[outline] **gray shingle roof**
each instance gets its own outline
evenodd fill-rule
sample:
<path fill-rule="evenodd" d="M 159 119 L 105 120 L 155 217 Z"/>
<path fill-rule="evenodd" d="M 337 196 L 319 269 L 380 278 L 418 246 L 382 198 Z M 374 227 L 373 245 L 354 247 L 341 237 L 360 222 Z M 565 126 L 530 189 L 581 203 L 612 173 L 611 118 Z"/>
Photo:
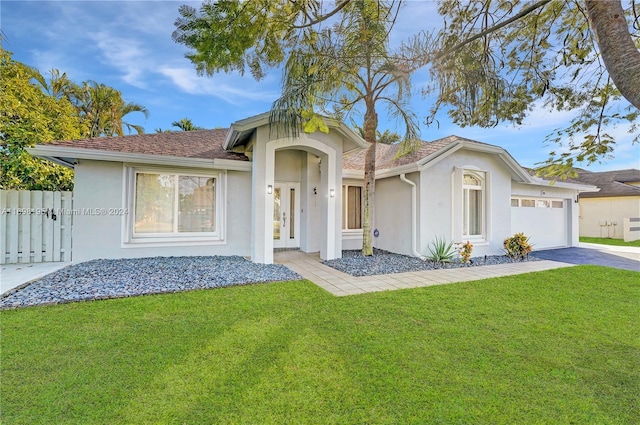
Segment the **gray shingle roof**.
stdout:
<path fill-rule="evenodd" d="M 376 170 L 388 169 L 417 162 L 424 158 L 441 150 L 455 142 L 463 140 L 468 140 L 455 136 L 449 136 L 431 142 L 421 141 L 418 149 L 408 154 L 398 157 L 397 156 L 400 146 L 397 144 L 391 145 L 387 145 L 379 143 L 376 147 Z M 354 153 L 344 155 L 343 160 L 343 169 L 364 170 L 366 150 L 362 150 Z"/>
<path fill-rule="evenodd" d="M 592 172 L 581 169 L 575 169 L 578 173 L 578 177 L 573 179 L 575 181 L 596 186 L 602 189 L 598 192 L 592 193 L 581 193 L 580 198 L 587 198 L 610 197 L 627 196 L 640 196 L 640 188 L 629 183 L 640 184 L 640 170 L 635 169 L 631 169 L 602 172 Z"/>
<path fill-rule="evenodd" d="M 121 137 L 105 137 L 64 141 L 56 141 L 46 144 L 49 145 L 73 148 L 99 150 L 137 154 L 144 154 L 177 157 L 207 159 L 226 159 L 242 161 L 250 161 L 245 155 L 224 150 L 222 146 L 229 129 L 214 129 L 208 130 L 190 131 L 186 132 L 180 131 L 164 133 L 157 133 L 137 135 L 129 135 Z"/>

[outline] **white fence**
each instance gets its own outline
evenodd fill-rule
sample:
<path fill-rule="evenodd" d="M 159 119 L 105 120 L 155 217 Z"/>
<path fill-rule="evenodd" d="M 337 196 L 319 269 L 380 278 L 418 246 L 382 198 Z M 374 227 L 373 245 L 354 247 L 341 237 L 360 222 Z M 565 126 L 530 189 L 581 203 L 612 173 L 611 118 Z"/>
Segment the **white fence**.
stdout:
<path fill-rule="evenodd" d="M 640 218 L 636 217 L 637 218 L 623 218 L 623 241 L 628 242 L 634 241 L 640 239 Z"/>
<path fill-rule="evenodd" d="M 72 192 L 26 191 L 0 190 L 0 264 L 15 263 L 33 263 L 57 261 L 71 261 L 72 247 Z"/>

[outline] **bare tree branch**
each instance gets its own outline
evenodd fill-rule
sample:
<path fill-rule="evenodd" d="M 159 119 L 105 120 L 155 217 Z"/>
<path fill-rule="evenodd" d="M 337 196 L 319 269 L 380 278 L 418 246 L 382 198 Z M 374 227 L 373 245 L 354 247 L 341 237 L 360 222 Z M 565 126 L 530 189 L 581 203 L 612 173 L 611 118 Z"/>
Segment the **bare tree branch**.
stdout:
<path fill-rule="evenodd" d="M 333 16 L 345 7 L 352 0 L 344 0 L 344 1 L 336 5 L 336 7 L 331 11 L 315 19 L 304 24 L 298 25 L 293 25 L 292 28 L 299 29 L 307 28 L 317 24 L 326 20 Z"/>
<path fill-rule="evenodd" d="M 524 9 L 517 14 L 506 20 L 486 29 L 483 31 L 465 40 L 450 48 L 439 53 L 432 58 L 432 61 L 437 60 L 453 53 L 472 42 L 504 27 L 515 21 L 516 21 L 551 2 L 551 0 L 543 0 Z"/>

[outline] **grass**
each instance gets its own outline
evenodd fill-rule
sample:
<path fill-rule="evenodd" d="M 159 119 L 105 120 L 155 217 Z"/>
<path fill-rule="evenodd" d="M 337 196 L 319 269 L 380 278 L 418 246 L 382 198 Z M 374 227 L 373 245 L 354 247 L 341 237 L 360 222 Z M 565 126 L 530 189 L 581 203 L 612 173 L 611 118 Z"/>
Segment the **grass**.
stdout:
<path fill-rule="evenodd" d="M 457 284 L 335 298 L 307 281 L 288 282 L 5 311 L 1 313 L 2 348 L 0 413 L 4 424 L 286 424 L 509 424 L 546 423 L 635 424 L 640 416 L 640 343 L 638 319 L 640 308 L 640 281 L 636 272 L 593 266 L 580 266 L 524 275 Z"/>
<path fill-rule="evenodd" d="M 579 237 L 579 242 L 589 243 L 619 246 L 636 247 L 640 247 L 640 240 L 630 241 L 632 242 L 626 242 L 621 239 L 604 238 L 588 237 L 584 237 L 583 236 Z"/>

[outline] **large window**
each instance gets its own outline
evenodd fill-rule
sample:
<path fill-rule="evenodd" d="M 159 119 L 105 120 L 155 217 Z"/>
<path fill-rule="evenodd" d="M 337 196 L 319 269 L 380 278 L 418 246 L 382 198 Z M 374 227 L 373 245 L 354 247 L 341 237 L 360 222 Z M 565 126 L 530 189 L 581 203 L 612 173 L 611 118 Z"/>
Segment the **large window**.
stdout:
<path fill-rule="evenodd" d="M 130 222 L 129 242 L 142 242 L 182 240 L 182 241 L 219 239 L 221 218 L 218 209 L 220 203 L 219 184 L 219 175 L 206 175 L 160 172 L 141 170 L 130 170 L 130 206 L 133 213 Z"/>
<path fill-rule="evenodd" d="M 342 225 L 343 230 L 362 230 L 362 198 L 363 188 L 360 186 L 355 186 L 343 185 L 342 189 L 343 203 L 342 201 L 343 206 Z"/>
<path fill-rule="evenodd" d="M 484 234 L 484 213 L 485 209 L 484 204 L 484 175 L 481 173 L 472 173 L 464 172 L 463 177 L 463 236 L 470 237 L 482 237 Z"/>

